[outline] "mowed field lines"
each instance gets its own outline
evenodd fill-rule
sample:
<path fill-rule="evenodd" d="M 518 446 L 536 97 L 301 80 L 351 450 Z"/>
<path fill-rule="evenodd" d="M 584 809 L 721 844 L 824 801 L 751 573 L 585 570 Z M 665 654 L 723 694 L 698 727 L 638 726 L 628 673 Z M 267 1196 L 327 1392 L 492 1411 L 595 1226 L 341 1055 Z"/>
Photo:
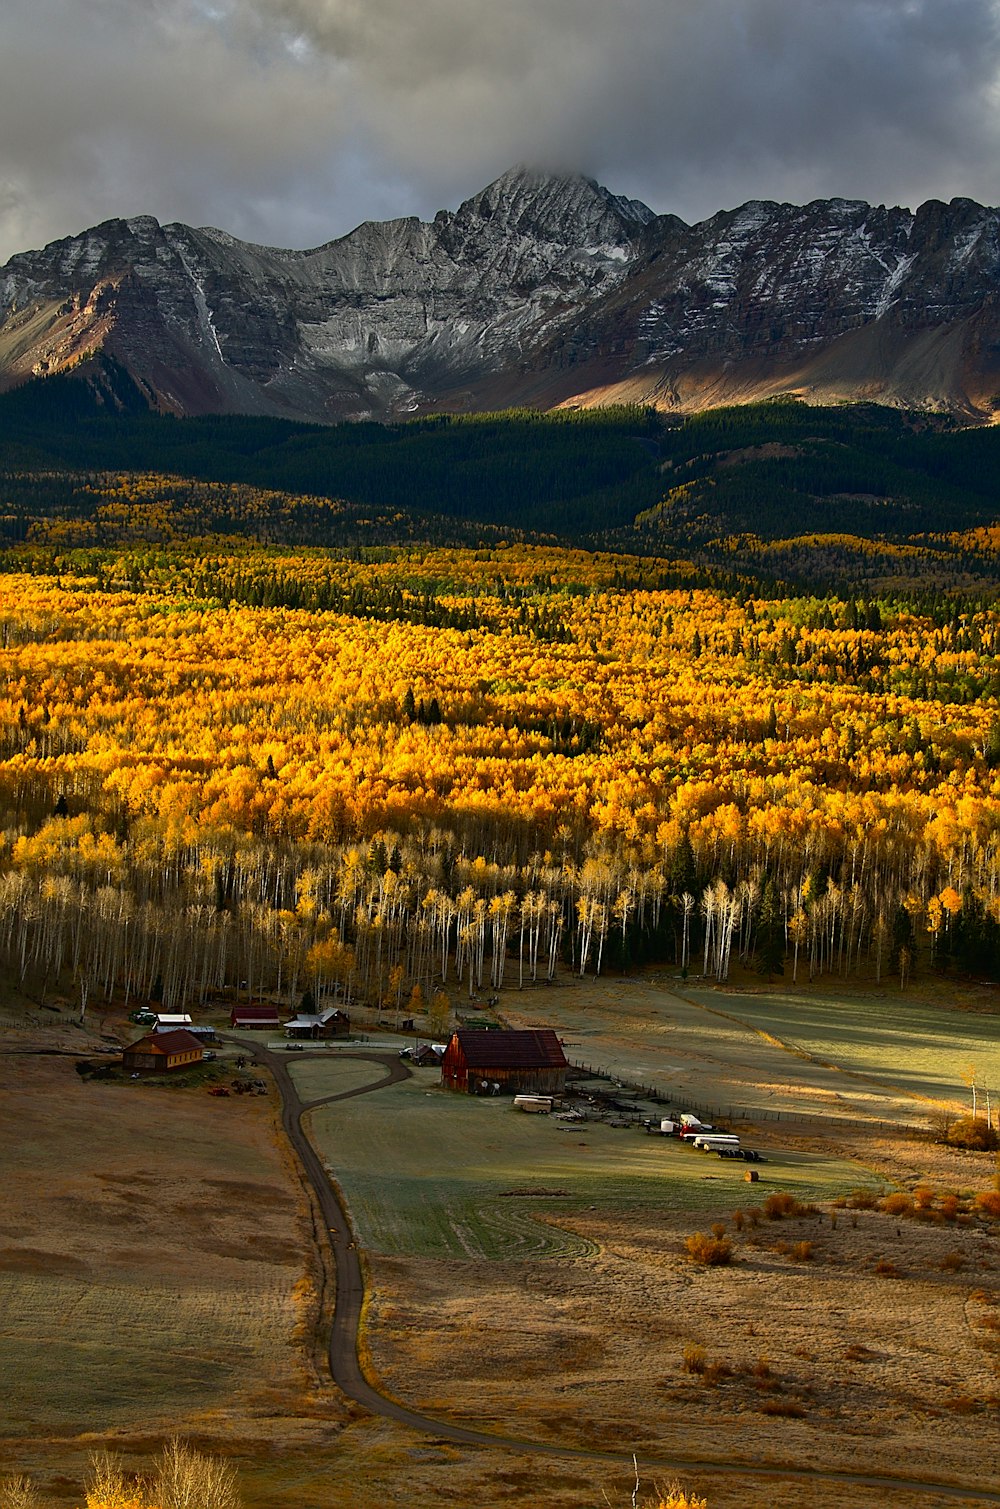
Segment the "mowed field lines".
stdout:
<path fill-rule="evenodd" d="M 3 1399 L 3 1433 L 15 1437 L 33 1435 L 42 1423 L 47 1436 L 75 1436 L 83 1429 L 175 1429 L 232 1402 L 247 1386 L 265 1376 L 276 1360 L 274 1339 L 291 1331 L 287 1281 L 266 1286 L 256 1274 L 251 1307 L 239 1293 L 217 1284 L 192 1287 L 186 1274 L 178 1284 L 102 1283 L 38 1274 L 0 1272 L 0 1395 Z"/>
<path fill-rule="evenodd" d="M 745 1165 L 726 1163 L 663 1139 L 600 1123 L 568 1123 L 514 1111 L 510 1098 L 478 1099 L 441 1091 L 435 1071 L 417 1071 L 411 1080 L 348 1100 L 319 1107 L 305 1119 L 310 1134 L 347 1200 L 363 1245 L 383 1255 L 502 1259 L 580 1257 L 592 1250 L 583 1238 L 559 1227 L 560 1212 L 704 1211 L 746 1202 Z M 760 1193 L 777 1188 L 793 1190 L 801 1199 L 828 1198 L 870 1181 L 856 1164 L 811 1154 L 773 1150 L 761 1178 Z M 370 1065 L 372 1081 L 381 1076 L 378 1066 Z M 318 1064 L 309 1067 L 313 1089 Z"/>

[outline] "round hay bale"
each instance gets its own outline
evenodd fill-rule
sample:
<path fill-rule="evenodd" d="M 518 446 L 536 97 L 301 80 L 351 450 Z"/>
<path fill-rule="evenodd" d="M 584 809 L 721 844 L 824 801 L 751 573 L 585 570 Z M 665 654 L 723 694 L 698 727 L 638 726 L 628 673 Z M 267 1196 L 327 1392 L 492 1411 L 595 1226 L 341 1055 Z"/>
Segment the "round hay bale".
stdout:
<path fill-rule="evenodd" d="M 752 1169 L 746 1171 L 745 1176 L 745 1182 L 751 1183 L 755 1183 L 759 1181 L 759 1171 Z"/>

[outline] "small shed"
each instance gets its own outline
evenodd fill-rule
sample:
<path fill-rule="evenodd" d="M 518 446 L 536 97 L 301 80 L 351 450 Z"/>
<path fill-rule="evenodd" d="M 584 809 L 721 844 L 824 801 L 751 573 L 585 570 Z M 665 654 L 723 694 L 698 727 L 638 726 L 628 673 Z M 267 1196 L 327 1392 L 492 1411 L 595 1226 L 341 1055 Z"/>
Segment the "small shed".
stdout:
<path fill-rule="evenodd" d="M 156 1029 L 163 1031 L 179 1029 L 189 1029 L 192 1025 L 192 1016 L 187 1013 L 155 1013 Z"/>
<path fill-rule="evenodd" d="M 553 1028 L 494 1031 L 460 1029 L 451 1036 L 442 1060 L 442 1083 L 444 1087 L 466 1093 L 493 1093 L 494 1085 L 512 1093 L 558 1094 L 562 1092 L 569 1066 L 559 1039 Z"/>
<path fill-rule="evenodd" d="M 277 1007 L 270 1005 L 237 1005 L 232 1008 L 230 1019 L 231 1027 L 235 1029 L 266 1030 L 278 1031 L 282 1025 Z"/>
<path fill-rule="evenodd" d="M 327 1008 L 319 1012 L 311 1013 L 300 1013 L 294 1018 L 284 1023 L 285 1036 L 290 1038 L 323 1039 L 346 1036 L 350 1029 L 350 1020 L 347 1014 L 335 1008 Z"/>
<path fill-rule="evenodd" d="M 202 1062 L 204 1051 L 201 1041 L 182 1029 L 167 1032 L 155 1032 L 140 1039 L 124 1050 L 122 1060 L 124 1069 L 134 1072 L 162 1072 L 190 1066 Z"/>

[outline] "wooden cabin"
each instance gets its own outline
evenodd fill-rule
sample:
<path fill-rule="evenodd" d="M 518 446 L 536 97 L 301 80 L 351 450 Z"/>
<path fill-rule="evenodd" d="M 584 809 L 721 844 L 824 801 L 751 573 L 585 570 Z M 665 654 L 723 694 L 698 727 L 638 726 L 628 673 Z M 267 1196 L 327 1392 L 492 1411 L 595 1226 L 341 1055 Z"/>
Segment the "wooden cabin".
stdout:
<path fill-rule="evenodd" d="M 124 1069 L 133 1072 L 160 1072 L 189 1067 L 202 1061 L 204 1050 L 200 1041 L 182 1028 L 173 1031 L 152 1033 L 142 1038 L 124 1049 L 122 1061 Z"/>
<path fill-rule="evenodd" d="M 327 1008 L 319 1012 L 307 1013 L 300 1012 L 296 1017 L 284 1023 L 285 1037 L 316 1040 L 347 1036 L 350 1031 L 350 1020 L 347 1014 L 335 1008 Z"/>
<path fill-rule="evenodd" d="M 461 1029 L 452 1034 L 442 1060 L 442 1083 L 444 1087 L 465 1093 L 479 1094 L 496 1092 L 558 1094 L 562 1092 L 569 1066 L 555 1029 L 541 1029 L 492 1031 Z"/>

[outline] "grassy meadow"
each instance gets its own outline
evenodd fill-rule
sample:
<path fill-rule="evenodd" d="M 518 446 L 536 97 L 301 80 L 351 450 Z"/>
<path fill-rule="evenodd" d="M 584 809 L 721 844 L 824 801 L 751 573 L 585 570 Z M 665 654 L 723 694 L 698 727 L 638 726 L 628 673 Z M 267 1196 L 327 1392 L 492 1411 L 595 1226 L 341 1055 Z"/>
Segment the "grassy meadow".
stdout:
<path fill-rule="evenodd" d="M 504 1012 L 514 1025 L 552 1025 L 561 1033 L 569 1060 L 603 1068 L 630 1082 L 652 1085 L 679 1103 L 753 1115 L 838 1115 L 920 1125 L 944 1108 L 957 1111 L 970 1105 L 970 1091 L 963 1078 L 974 1064 L 978 1084 L 1000 1087 L 1000 1019 L 983 992 L 966 989 L 946 1003 L 915 990 L 817 990 L 759 991 L 719 990 L 707 985 L 648 977 L 575 981 L 548 990 L 507 995 Z"/>
<path fill-rule="evenodd" d="M 351 1100 L 319 1107 L 307 1118 L 312 1137 L 346 1197 L 364 1245 L 379 1253 L 403 1256 L 514 1259 L 582 1256 L 589 1250 L 586 1241 L 559 1228 L 559 1213 L 598 1209 L 604 1213 L 702 1211 L 746 1200 L 745 1166 L 713 1158 L 667 1140 L 597 1122 L 571 1123 L 515 1112 L 509 1098 L 477 1099 L 441 1091 L 434 1071 L 417 1071 L 411 1080 Z M 760 1194 L 786 1188 L 802 1199 L 828 1199 L 868 1181 L 868 1175 L 854 1163 L 775 1147 L 761 1170 Z M 307 1069 L 313 1091 L 324 1064 L 295 1066 L 296 1079 Z M 331 1093 L 336 1093 L 344 1063 L 329 1064 Z M 372 1064 L 371 1079 L 381 1072 Z"/>

